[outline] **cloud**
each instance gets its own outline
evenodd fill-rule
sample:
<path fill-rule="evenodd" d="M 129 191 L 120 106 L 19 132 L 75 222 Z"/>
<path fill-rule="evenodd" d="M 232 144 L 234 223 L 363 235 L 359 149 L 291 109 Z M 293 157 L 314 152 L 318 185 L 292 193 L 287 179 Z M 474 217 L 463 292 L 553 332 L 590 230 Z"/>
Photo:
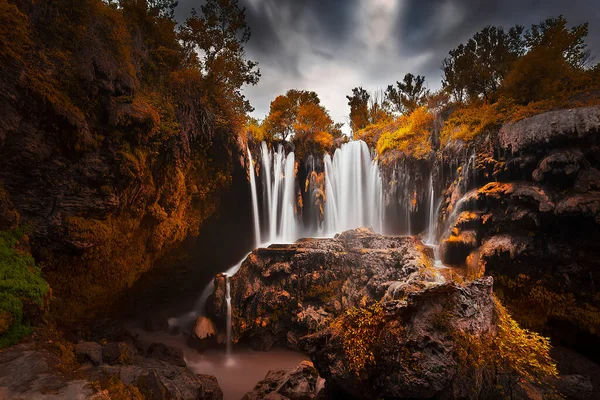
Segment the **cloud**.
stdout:
<path fill-rule="evenodd" d="M 521 0 L 431 0 L 420 1 L 400 0 L 240 0 L 240 4 L 246 8 L 247 22 L 252 31 L 252 37 L 246 48 L 248 58 L 259 62 L 262 78 L 258 85 L 246 88 L 244 92 L 255 108 L 254 117 L 262 118 L 268 111 L 270 103 L 276 96 L 292 88 L 316 91 L 334 119 L 340 122 L 347 122 L 349 112 L 346 96 L 354 86 L 362 86 L 370 90 L 382 88 L 399 80 L 408 72 L 425 75 L 430 88 L 436 89 L 441 86 L 441 63 L 449 51 L 487 25 L 499 25 L 508 27 L 518 24 L 528 26 L 549 17 L 564 14 L 571 25 L 589 21 L 590 28 L 587 42 L 593 53 L 600 56 L 600 14 L 589 11 L 597 8 L 596 0 L 566 2 L 562 0 L 529 1 Z M 202 0 L 180 0 L 176 15 L 181 22 L 194 6 L 199 10 Z"/>

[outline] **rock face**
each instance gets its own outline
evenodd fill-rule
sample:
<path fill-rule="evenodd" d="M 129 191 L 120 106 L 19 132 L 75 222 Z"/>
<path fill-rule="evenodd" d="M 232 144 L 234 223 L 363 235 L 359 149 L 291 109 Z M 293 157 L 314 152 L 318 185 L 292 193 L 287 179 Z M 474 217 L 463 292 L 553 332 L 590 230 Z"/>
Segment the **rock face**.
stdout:
<path fill-rule="evenodd" d="M 55 365 L 60 362 L 57 356 L 47 351 L 39 351 L 29 344 L 21 344 L 0 352 L 0 399 L 24 399 L 47 400 L 55 399 L 76 400 L 98 400 L 103 398 L 88 380 L 82 379 L 69 380 L 56 370 Z"/>
<path fill-rule="evenodd" d="M 102 18 L 111 9 L 102 3 L 80 2 L 78 8 L 81 12 L 62 25 L 63 35 L 82 34 L 87 44 L 77 40 L 70 43 L 52 40 L 53 15 L 72 11 L 69 5 L 53 3 L 49 12 L 42 11 L 44 4 L 11 4 L 12 21 L 23 33 L 16 41 L 41 43 L 39 58 L 49 61 L 50 53 L 70 54 L 47 63 L 32 61 L 36 56 L 28 52 L 28 46 L 18 47 L 19 53 L 1 53 L 5 60 L 0 67 L 0 192 L 0 230 L 17 222 L 32 225 L 31 241 L 34 257 L 45 265 L 45 275 L 65 311 L 64 319 L 80 319 L 105 308 L 170 248 L 198 230 L 199 225 L 217 209 L 218 190 L 228 185 L 236 142 L 222 143 L 221 134 L 211 147 L 200 144 L 206 125 L 197 123 L 201 110 L 182 99 L 177 100 L 183 110 L 177 107 L 165 112 L 163 100 L 151 100 L 142 93 L 151 90 L 153 80 L 144 73 L 153 52 L 142 39 L 142 31 L 122 31 L 126 37 L 110 38 L 98 34 L 98 29 L 109 31 L 117 29 L 116 20 Z M 113 51 L 123 39 L 129 43 L 118 56 Z M 16 213 L 6 209 L 4 200 L 10 201 L 16 208 Z M 76 27 L 78 33 L 65 33 Z"/>
<path fill-rule="evenodd" d="M 594 106 L 565 110 L 551 111 L 516 122 L 506 124 L 500 131 L 500 145 L 505 149 L 510 149 L 514 153 L 541 147 L 551 148 L 561 147 L 570 143 L 590 140 L 595 143 L 593 136 L 598 135 L 600 124 L 600 106 Z"/>
<path fill-rule="evenodd" d="M 495 279 L 495 288 L 518 322 L 525 327 L 552 336 L 553 340 L 578 350 L 600 361 L 600 320 L 599 316 L 600 301 L 597 295 L 597 283 L 600 279 L 600 134 L 600 106 L 549 112 L 505 125 L 496 136 L 492 134 L 471 145 L 476 155 L 475 166 L 469 174 L 459 170 L 459 178 L 445 190 L 441 219 L 446 231 L 441 244 L 444 261 L 469 266 L 471 276 L 492 275 Z"/>
<path fill-rule="evenodd" d="M 239 271 L 230 279 L 233 314 L 233 328 L 232 337 L 234 341 L 247 340 L 254 349 L 268 350 L 276 344 L 292 344 L 299 337 L 327 326 L 331 319 L 347 309 L 366 302 L 399 298 L 406 293 L 437 285 L 438 280 L 444 280 L 434 268 L 430 249 L 423 246 L 419 240 L 412 237 L 388 237 L 376 234 L 366 228 L 345 232 L 332 239 L 303 239 L 288 245 L 274 245 L 253 251 L 243 263 Z M 222 276 L 215 278 L 215 292 L 206 304 L 210 315 L 223 329 L 226 317 L 225 292 L 226 279 Z"/>

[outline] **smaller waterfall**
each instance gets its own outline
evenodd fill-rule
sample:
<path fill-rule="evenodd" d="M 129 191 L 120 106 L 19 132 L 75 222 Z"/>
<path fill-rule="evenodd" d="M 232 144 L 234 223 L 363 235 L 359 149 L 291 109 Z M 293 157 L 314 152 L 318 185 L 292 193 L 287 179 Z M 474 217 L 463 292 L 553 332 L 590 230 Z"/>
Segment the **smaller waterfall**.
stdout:
<path fill-rule="evenodd" d="M 290 153 L 286 158 L 284 174 L 285 180 L 283 186 L 283 194 L 280 231 L 279 239 L 285 242 L 293 242 L 296 238 L 297 234 L 296 227 L 297 229 L 296 219 L 295 204 L 296 200 L 295 195 L 295 158 L 294 153 Z"/>
<path fill-rule="evenodd" d="M 255 171 L 254 162 L 249 148 L 248 147 L 249 167 L 249 173 L 250 179 L 253 210 L 254 221 L 255 239 L 256 248 L 262 243 L 261 238 L 260 225 L 258 209 L 257 190 L 256 186 Z"/>
<path fill-rule="evenodd" d="M 232 316 L 231 297 L 230 276 L 226 274 L 226 304 L 227 308 L 226 325 L 226 352 L 227 356 L 230 356 L 232 352 Z"/>
<path fill-rule="evenodd" d="M 436 246 L 436 234 L 437 218 L 437 214 L 435 204 L 435 191 L 433 179 L 433 174 L 431 174 L 429 184 L 430 188 L 428 220 L 428 235 L 426 239 L 428 245 Z"/>

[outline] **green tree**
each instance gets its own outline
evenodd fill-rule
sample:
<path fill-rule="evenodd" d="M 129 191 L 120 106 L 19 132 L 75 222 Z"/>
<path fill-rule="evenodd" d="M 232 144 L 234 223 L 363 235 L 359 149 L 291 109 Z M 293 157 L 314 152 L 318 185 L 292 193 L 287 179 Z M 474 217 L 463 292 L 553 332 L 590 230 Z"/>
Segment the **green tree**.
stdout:
<path fill-rule="evenodd" d="M 350 107 L 350 126 L 353 132 L 355 132 L 366 127 L 370 122 L 369 104 L 370 98 L 370 94 L 362 87 L 352 88 L 352 96 L 345 96 L 348 100 L 348 104 Z"/>
<path fill-rule="evenodd" d="M 498 90 L 504 77 L 509 72 L 513 62 L 524 53 L 523 26 L 515 26 L 506 33 L 502 27 L 488 26 L 478 32 L 468 41 L 466 45 L 462 44 L 449 52 L 449 57 L 444 59 L 442 67 L 444 77 L 442 82 L 445 89 L 453 96 L 456 101 L 462 102 L 466 100 L 473 101 L 482 99 L 491 102 L 496 102 L 498 94 Z"/>
<path fill-rule="evenodd" d="M 396 86 L 390 85 L 387 88 L 385 94 L 385 101 L 392 111 L 399 114 L 408 114 L 412 112 L 420 106 L 424 105 L 427 99 L 429 92 L 426 88 L 425 83 L 425 77 L 420 75 L 415 76 L 411 73 L 407 73 L 401 82 L 397 81 Z"/>

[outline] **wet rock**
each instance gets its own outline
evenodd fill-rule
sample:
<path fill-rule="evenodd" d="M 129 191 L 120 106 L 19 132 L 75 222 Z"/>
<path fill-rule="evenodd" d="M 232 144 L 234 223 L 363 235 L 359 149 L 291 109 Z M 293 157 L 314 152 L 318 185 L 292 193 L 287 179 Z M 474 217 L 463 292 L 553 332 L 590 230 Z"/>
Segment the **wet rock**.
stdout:
<path fill-rule="evenodd" d="M 149 346 L 146 352 L 149 357 L 155 359 L 167 362 L 168 363 L 179 366 L 186 367 L 186 363 L 183 356 L 183 351 L 180 349 L 168 346 L 162 343 L 154 343 Z"/>
<path fill-rule="evenodd" d="M 442 259 L 445 263 L 452 265 L 458 265 L 463 264 L 468 256 L 478 245 L 477 232 L 472 230 L 462 231 L 455 230 L 449 237 L 442 240 L 440 251 L 443 256 Z"/>
<path fill-rule="evenodd" d="M 197 399 L 216 400 L 223 400 L 223 394 L 216 377 L 209 375 L 197 375 L 199 379 L 201 385 Z"/>
<path fill-rule="evenodd" d="M 578 175 L 577 180 L 574 185 L 574 189 L 578 191 L 585 192 L 592 190 L 600 191 L 600 171 L 594 167 L 589 169 L 581 170 Z"/>
<path fill-rule="evenodd" d="M 597 224 L 600 223 L 600 192 L 587 192 L 589 193 L 571 195 L 564 198 L 559 202 L 554 213 L 561 216 L 578 216 L 595 220 Z"/>
<path fill-rule="evenodd" d="M 80 363 L 89 362 L 95 365 L 99 365 L 103 363 L 102 352 L 102 347 L 99 343 L 93 342 L 83 342 L 77 344 L 74 349 L 74 352 L 77 358 Z"/>
<path fill-rule="evenodd" d="M 252 335 L 249 338 L 249 344 L 252 349 L 258 351 L 267 351 L 271 350 L 274 346 L 276 342 L 276 337 L 272 332 L 265 330 Z"/>
<path fill-rule="evenodd" d="M 277 370 L 269 371 L 263 380 L 258 383 L 251 392 L 248 392 L 243 398 L 243 400 L 279 399 L 302 400 L 310 400 L 315 399 L 318 393 L 318 389 L 317 385 L 318 379 L 318 374 L 312 363 L 308 361 L 303 361 L 295 368 L 288 370 Z"/>
<path fill-rule="evenodd" d="M 543 182 L 547 180 L 554 182 L 561 179 L 565 180 L 566 179 L 572 181 L 576 178 L 580 168 L 589 166 L 582 151 L 578 149 L 566 149 L 553 152 L 542 160 L 536 170 L 533 171 L 532 177 L 535 182 Z"/>
<path fill-rule="evenodd" d="M 167 400 L 167 394 L 166 396 L 167 389 L 161 381 L 159 374 L 155 371 L 149 371 L 151 372 L 138 378 L 137 386 L 142 394 L 147 398 L 151 400 Z"/>
<path fill-rule="evenodd" d="M 594 388 L 589 377 L 587 377 L 580 375 L 561 375 L 552 383 L 558 392 L 568 399 L 579 400 L 587 400 L 591 399 L 594 392 Z"/>

